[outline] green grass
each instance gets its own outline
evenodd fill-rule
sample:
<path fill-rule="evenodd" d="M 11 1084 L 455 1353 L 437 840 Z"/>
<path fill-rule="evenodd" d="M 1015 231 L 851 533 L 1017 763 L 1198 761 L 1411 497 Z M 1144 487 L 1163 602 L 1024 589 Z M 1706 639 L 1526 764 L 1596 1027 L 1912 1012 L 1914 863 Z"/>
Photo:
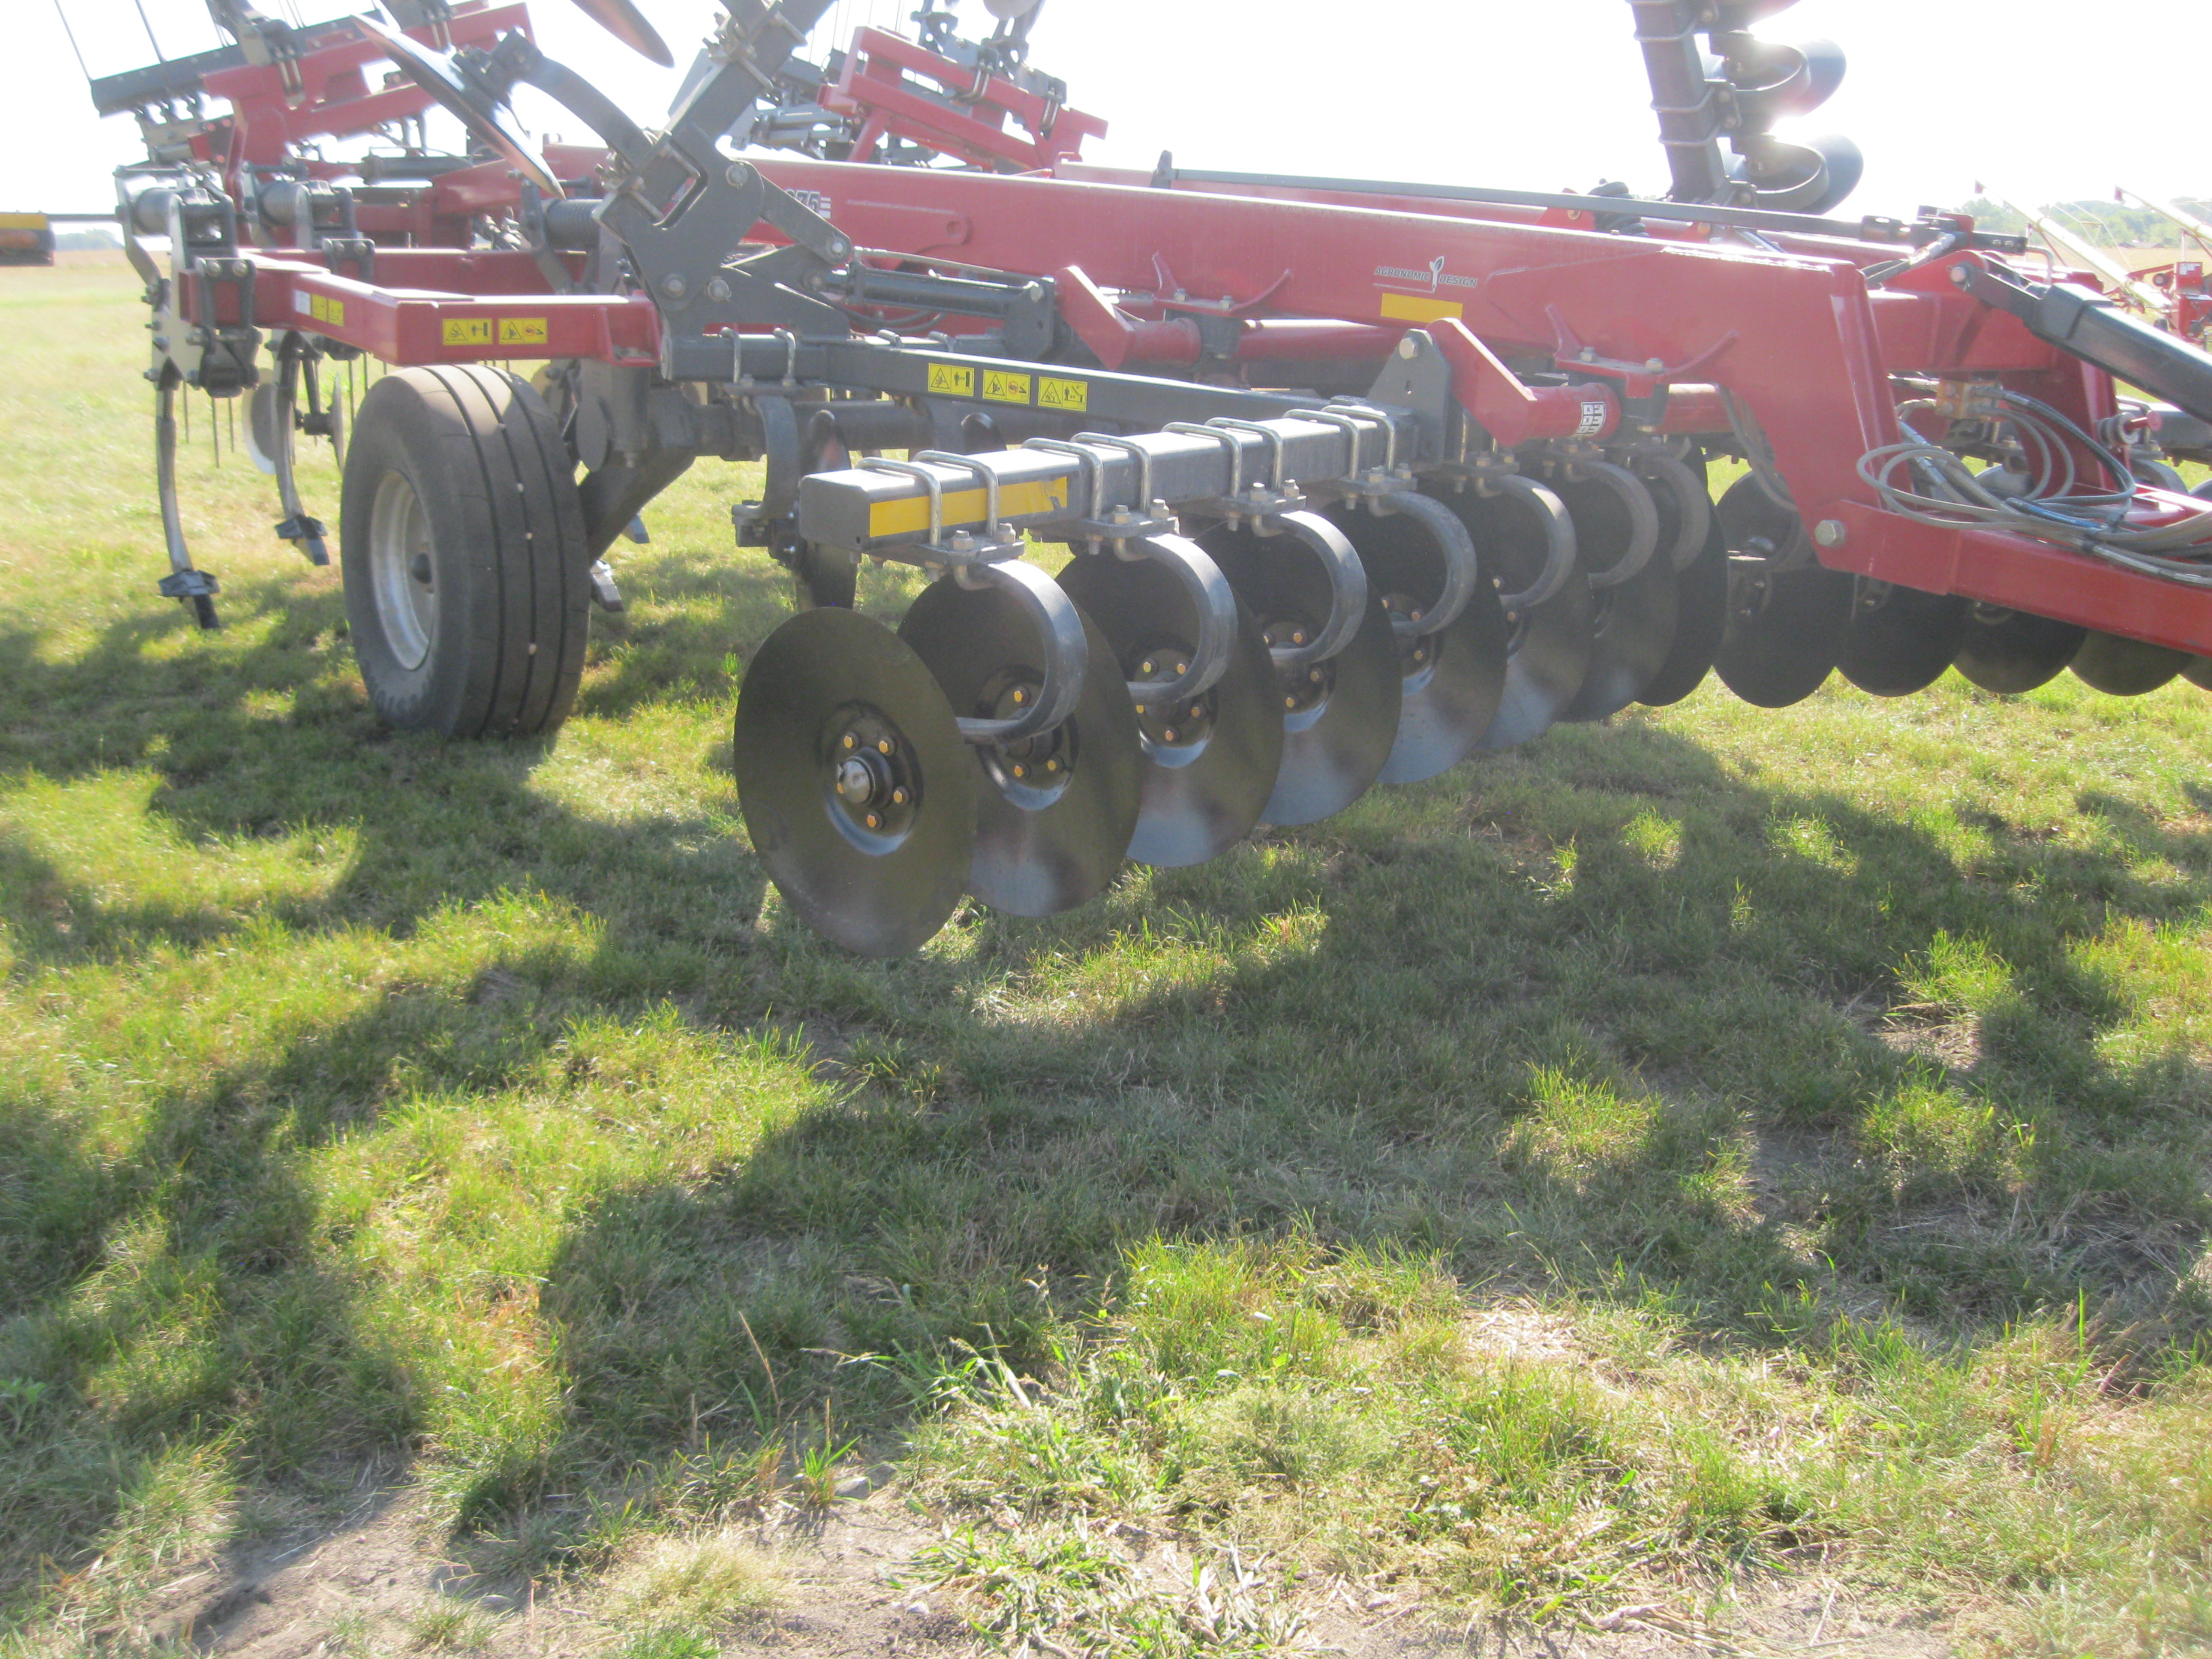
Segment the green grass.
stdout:
<path fill-rule="evenodd" d="M 648 515 L 654 544 L 621 556 L 630 614 L 599 621 L 577 717 L 553 744 L 444 747 L 377 726 L 349 656 L 337 583 L 274 541 L 266 481 L 196 450 L 187 511 L 228 626 L 203 638 L 151 590 L 161 568 L 137 307 L 122 271 L 9 272 L 0 539 L 0 1632 L 21 1654 L 127 1647 L 146 1591 L 303 1516 L 342 1514 L 364 1463 L 380 1460 L 485 1572 L 567 1576 L 571 1599 L 681 1603 L 634 1651 L 690 1656 L 784 1591 L 717 1540 L 777 1504 L 818 1500 L 864 1458 L 894 1456 L 947 1530 L 912 1566 L 996 1643 L 1182 1654 L 1281 1646 L 1332 1593 L 1420 1599 L 1457 1627 L 1488 1609 L 1570 1625 L 1815 1569 L 1989 1651 L 2179 1654 L 2211 1641 L 2212 698 L 2185 684 L 2124 703 L 2064 681 L 2016 701 L 1945 683 L 1896 705 L 1837 687 L 1778 717 L 1705 690 L 1680 708 L 1571 730 L 1188 872 L 1131 872 L 1097 903 L 1046 924 L 966 912 L 919 958 L 885 965 L 825 948 L 782 910 L 749 854 L 728 772 L 733 678 L 783 611 L 776 573 L 729 546 L 727 470 L 704 466 Z M 335 519 L 335 478 L 315 462 L 310 504 Z M 471 1614 L 435 1642 L 498 1640 Z M 878 615 L 908 590 L 871 574 Z"/>

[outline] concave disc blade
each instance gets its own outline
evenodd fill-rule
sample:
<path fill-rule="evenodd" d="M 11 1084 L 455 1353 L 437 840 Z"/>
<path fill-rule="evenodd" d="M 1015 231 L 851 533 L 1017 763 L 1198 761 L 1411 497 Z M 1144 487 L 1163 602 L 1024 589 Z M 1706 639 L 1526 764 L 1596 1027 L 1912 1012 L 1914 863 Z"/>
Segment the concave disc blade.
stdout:
<path fill-rule="evenodd" d="M 1813 565 L 1777 573 L 1756 559 L 1730 559 L 1727 626 L 1715 665 L 1721 678 L 1738 697 L 1756 706 L 1779 709 L 1802 702 L 1820 688 L 1835 668 L 1850 617 L 1853 586 L 1850 577 Z"/>
<path fill-rule="evenodd" d="M 2155 690 L 2177 677 L 2191 660 L 2191 653 L 2091 629 L 2069 665 L 2075 677 L 2096 690 L 2112 696 L 2135 696 Z"/>
<path fill-rule="evenodd" d="M 1981 689 L 1996 694 L 2019 695 L 2043 686 L 2063 672 L 2081 646 L 2087 632 L 2082 627 L 2026 613 L 1976 605 L 1969 606 L 1954 665 L 1966 679 Z"/>
<path fill-rule="evenodd" d="M 448 60 L 374 19 L 357 14 L 352 19 L 419 88 L 463 123 L 471 134 L 486 144 L 546 194 L 557 199 L 563 194 L 560 185 L 541 157 L 533 155 L 509 112 L 465 78 Z"/>
<path fill-rule="evenodd" d="M 630 48 L 664 68 L 673 68 L 672 53 L 654 28 L 629 0 L 574 0 L 584 13 Z"/>
<path fill-rule="evenodd" d="M 1497 714 L 1505 685 L 1509 629 L 1493 588 L 1484 580 L 1457 617 L 1437 634 L 1393 639 L 1401 683 L 1400 717 L 1393 745 L 1376 781 L 1389 784 L 1413 784 L 1439 775 L 1470 756 Z M 1367 573 L 1370 592 L 1393 614 L 1411 615 L 1441 594 L 1445 572 L 1436 541 L 1410 513 L 1379 514 L 1340 507 L 1323 514 L 1350 537 Z"/>
<path fill-rule="evenodd" d="M 1853 580 L 1810 562 L 1802 521 L 1796 511 L 1776 501 L 1751 475 L 1732 486 L 1717 504 L 1717 515 L 1731 552 L 1727 623 L 1715 665 L 1720 678 L 1740 698 L 1756 706 L 1784 708 L 1811 696 L 1834 671 L 1851 613 Z"/>
<path fill-rule="evenodd" d="M 2182 677 L 2200 688 L 2212 690 L 2212 656 L 2199 655 L 2191 659 L 2190 662 L 2182 671 Z"/>
<path fill-rule="evenodd" d="M 1905 696 L 1923 690 L 1940 678 L 1957 655 L 1965 636 L 1969 604 L 1956 595 L 1938 595 L 1904 586 L 1876 583 L 1860 578 L 1851 620 L 1844 635 L 1838 666 L 1857 688 L 1881 697 Z"/>
<path fill-rule="evenodd" d="M 1054 731 L 1006 745 L 969 745 L 976 771 L 976 834 L 968 890 L 994 909 L 1027 916 L 1051 915 L 1074 908 L 1106 889 L 1121 868 L 1137 823 L 1142 768 L 1137 717 L 1106 635 L 1085 617 L 1089 648 L 1083 692 L 1073 714 Z M 928 586 L 911 605 L 897 632 L 932 670 L 957 716 L 1004 719 L 1016 711 L 1010 695 L 1041 684 L 1037 630 L 1020 601 L 1001 587 L 969 589 L 947 578 Z"/>
<path fill-rule="evenodd" d="M 1634 702 L 1666 660 L 1676 626 L 1680 594 L 1671 559 L 1672 542 L 1655 542 L 1640 571 L 1622 584 L 1591 586 L 1592 638 L 1590 661 L 1581 686 L 1560 718 L 1584 722 L 1604 719 Z M 1575 526 L 1579 565 L 1584 578 L 1610 570 L 1626 556 L 1637 535 L 1639 510 L 1647 517 L 1642 533 L 1656 535 L 1662 528 L 1652 492 L 1625 469 L 1610 467 L 1583 479 L 1555 478 L 1550 486 L 1565 504 Z"/>
<path fill-rule="evenodd" d="M 1531 741 L 1559 720 L 1576 695 L 1588 670 L 1592 646 L 1591 598 L 1586 583 L 1571 574 L 1558 593 L 1524 616 L 1504 617 L 1508 629 L 1506 673 L 1497 714 L 1476 745 L 1482 750 L 1498 750 Z M 1549 554 L 1550 540 L 1528 497 L 1515 491 L 1486 498 L 1471 490 L 1440 493 L 1438 497 L 1466 523 L 1476 544 L 1486 572 L 1498 585 L 1492 592 L 1523 592 L 1540 578 Z"/>
<path fill-rule="evenodd" d="M 1677 572 L 1678 606 L 1676 629 L 1666 659 L 1644 690 L 1639 700 L 1649 706 L 1663 707 L 1680 702 L 1696 690 L 1711 671 L 1726 629 L 1729 562 L 1725 536 L 1717 518 L 1710 520 L 1705 545 L 1698 558 Z"/>
<path fill-rule="evenodd" d="M 1127 852 L 1131 860 L 1158 867 L 1181 867 L 1203 863 L 1227 850 L 1260 823 L 1275 785 L 1284 738 L 1276 673 L 1256 619 L 1240 602 L 1237 641 L 1222 679 L 1191 703 L 1139 710 L 1143 764 L 1138 823 Z M 1186 591 L 1172 574 L 1150 561 L 1125 562 L 1110 554 L 1078 556 L 1056 580 L 1105 635 L 1126 681 L 1155 678 L 1187 656 L 1199 632 Z M 1146 661 L 1165 665 L 1145 672 Z"/>
<path fill-rule="evenodd" d="M 1397 649 L 1389 619 L 1370 580 L 1366 611 L 1358 630 L 1343 650 L 1327 660 L 1276 672 L 1275 702 L 1285 728 L 1283 749 L 1274 787 L 1261 817 L 1276 825 L 1304 825 L 1331 817 L 1352 804 L 1376 781 L 1390 754 L 1398 729 L 1401 697 Z M 1267 538 L 1222 525 L 1200 538 L 1244 605 L 1257 618 L 1263 637 L 1276 646 L 1298 643 L 1293 635 L 1315 636 L 1328 622 L 1331 605 L 1329 584 L 1318 562 L 1285 534 Z"/>
<path fill-rule="evenodd" d="M 823 937 L 860 954 L 888 957 L 915 951 L 942 927 L 966 890 L 975 832 L 975 769 L 945 696 L 921 657 L 890 630 L 846 609 L 802 611 L 784 623 L 761 645 L 744 674 L 735 723 L 734 763 L 742 811 L 762 865 L 799 917 Z"/>
<path fill-rule="evenodd" d="M 243 434 L 244 448 L 252 465 L 262 474 L 274 476 L 277 470 L 276 450 L 279 441 L 277 414 L 278 388 L 273 381 L 265 380 L 255 386 L 249 398 Z"/>

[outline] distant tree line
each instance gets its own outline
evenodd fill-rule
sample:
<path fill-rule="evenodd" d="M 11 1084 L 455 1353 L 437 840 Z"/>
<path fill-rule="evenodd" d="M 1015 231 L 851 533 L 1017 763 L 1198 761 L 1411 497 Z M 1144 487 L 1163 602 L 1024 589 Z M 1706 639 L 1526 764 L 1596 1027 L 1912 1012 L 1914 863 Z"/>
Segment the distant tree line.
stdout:
<path fill-rule="evenodd" d="M 2092 199 L 2043 204 L 2040 210 L 2094 245 L 2118 248 L 2133 247 L 2172 248 L 2185 240 L 2184 233 L 2162 216 L 2147 209 L 2126 206 L 2112 200 Z M 1960 210 L 1972 216 L 1982 228 L 1996 232 L 2022 232 L 2027 226 L 2021 213 L 1983 197 L 1965 203 Z M 2212 222 L 2212 199 L 2177 196 L 2174 204 L 2202 219 Z"/>

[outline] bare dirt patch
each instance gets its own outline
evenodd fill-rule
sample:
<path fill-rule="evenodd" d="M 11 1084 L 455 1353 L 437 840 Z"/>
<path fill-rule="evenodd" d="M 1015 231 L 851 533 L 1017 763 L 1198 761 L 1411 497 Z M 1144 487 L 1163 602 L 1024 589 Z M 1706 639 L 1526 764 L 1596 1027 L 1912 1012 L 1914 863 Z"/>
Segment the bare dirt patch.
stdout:
<path fill-rule="evenodd" d="M 140 1627 L 187 1650 L 240 1659 L 371 1659 L 450 1652 L 504 1659 L 586 1659 L 617 1651 L 637 1632 L 608 1613 L 587 1583 L 489 1583 L 453 1557 L 404 1492 L 381 1492 L 339 1524 L 278 1540 L 176 1583 Z M 1811 1578 L 1771 1585 L 1703 1610 L 1659 1603 L 1624 1604 L 1578 1627 L 1536 1628 L 1513 1619 L 1443 1617 L 1414 1591 L 1336 1578 L 1301 1587 L 1299 1629 L 1290 1650 L 1359 1659 L 1419 1659 L 1454 1654 L 1477 1659 L 1771 1659 L 1816 1650 L 1826 1659 L 1943 1659 L 1953 1650 L 1939 1634 L 1887 1610 L 1853 1604 L 1839 1586 Z M 957 1597 L 900 1581 L 939 1526 L 891 1489 L 821 1515 L 798 1511 L 751 1533 L 781 1575 L 781 1603 L 724 1638 L 720 1650 L 808 1659 L 965 1658 L 991 1650 L 974 1636 Z M 1569 1352 L 1560 1331 L 1531 1310 L 1489 1310 L 1469 1335 L 1488 1350 L 1556 1358 Z M 1187 1576 L 1188 1549 L 1176 1540 L 1138 1534 L 1137 1555 L 1152 1572 Z"/>
<path fill-rule="evenodd" d="M 596 1604 L 591 1583 L 484 1580 L 453 1557 L 405 1496 L 389 1492 L 346 1523 L 279 1541 L 181 1583 L 146 1621 L 151 1633 L 201 1652 L 246 1659 L 310 1659 L 310 1656 L 380 1656 L 443 1651 L 545 1659 L 577 1659 L 619 1649 L 634 1632 Z M 967 1626 L 930 1598 L 890 1582 L 932 1531 L 895 1492 L 841 1504 L 828 1517 L 794 1514 L 752 1534 L 779 1570 L 784 1592 L 781 1602 L 725 1643 L 725 1650 L 774 1652 L 808 1659 L 971 1650 Z"/>

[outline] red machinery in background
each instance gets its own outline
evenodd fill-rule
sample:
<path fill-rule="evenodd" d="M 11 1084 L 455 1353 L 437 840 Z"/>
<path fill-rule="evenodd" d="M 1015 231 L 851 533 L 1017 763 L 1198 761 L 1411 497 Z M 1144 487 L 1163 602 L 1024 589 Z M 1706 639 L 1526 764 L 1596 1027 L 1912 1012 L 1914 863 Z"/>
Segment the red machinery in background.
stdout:
<path fill-rule="evenodd" d="M 149 273 L 173 593 L 212 623 L 214 584 L 184 553 L 172 468 L 174 392 L 252 393 L 295 542 L 323 550 L 290 480 L 292 434 L 332 429 L 312 392 L 321 356 L 367 351 L 396 367 L 362 402 L 346 460 L 340 537 L 353 642 L 372 702 L 393 723 L 475 736 L 557 727 L 578 684 L 589 602 L 620 603 L 603 555 L 652 497 L 703 457 L 766 462 L 760 498 L 732 505 L 737 537 L 791 568 L 802 609 L 754 654 L 738 707 L 737 772 L 756 852 L 798 914 L 852 949 L 895 954 L 926 940 L 965 893 L 1032 915 L 1083 903 L 1122 866 L 1212 858 L 1260 823 L 1300 824 L 1569 720 L 1683 697 L 1711 672 L 1765 707 L 1806 697 L 1836 672 L 1879 696 L 1918 690 L 1953 665 L 1990 690 L 2021 691 L 2064 670 L 2122 695 L 2212 673 L 2212 507 L 2138 463 L 2146 433 L 2177 457 L 2212 457 L 2212 357 L 2115 309 L 2086 281 L 2029 270 L 2023 244 L 1954 215 L 1836 218 L 1859 168 L 1848 143 L 1779 134 L 1835 88 L 1841 53 L 1757 36 L 1775 0 L 1630 0 L 1670 165 L 1666 199 L 1200 172 L 1108 173 L 1075 159 L 1097 124 L 1024 62 L 1035 0 L 992 0 L 994 33 L 967 44 L 932 9 L 919 44 L 871 29 L 819 69 L 793 55 L 830 0 L 735 0 L 661 128 L 648 132 L 534 46 L 516 11 L 419 1 L 402 29 L 357 20 L 236 65 L 231 107 L 123 177 L 134 256 Z M 465 123 L 478 155 L 333 162 L 258 149 L 277 124 L 415 118 L 434 102 Z M 910 562 L 933 578 L 893 632 L 852 610 L 861 557 Z M 605 146 L 532 151 L 509 106 L 525 83 L 566 105 Z M 624 0 L 586 8 L 648 53 L 660 43 Z M 1074 550 L 1056 578 L 1022 556 L 1041 540 Z M 1748 470 L 1715 502 L 1705 469 L 1726 459 Z M 361 66 L 380 54 L 405 81 L 370 89 Z M 2124 408 L 2115 377 L 2168 401 Z M 485 365 L 544 359 L 530 384 Z"/>

